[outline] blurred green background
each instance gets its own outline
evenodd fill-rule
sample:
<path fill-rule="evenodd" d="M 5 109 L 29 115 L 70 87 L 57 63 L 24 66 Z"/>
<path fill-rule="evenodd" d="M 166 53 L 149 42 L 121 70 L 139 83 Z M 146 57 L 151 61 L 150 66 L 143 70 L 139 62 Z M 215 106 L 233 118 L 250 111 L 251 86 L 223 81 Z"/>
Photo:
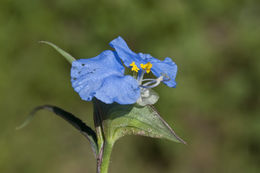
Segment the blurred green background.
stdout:
<path fill-rule="evenodd" d="M 155 173 L 159 172 L 168 173 L 217 173 L 221 172 L 230 173 L 255 173 L 260 172 L 260 58 L 260 1 L 256 0 L 139 0 L 72 0 L 0 0 L 0 7 L 0 160 L 0 173 L 60 173 L 70 173 L 95 172 L 95 161 L 88 143 L 80 134 L 64 121 L 45 111 L 40 112 L 30 125 L 20 131 L 16 131 L 15 127 L 22 123 L 32 108 L 46 103 L 56 105 L 75 114 L 93 127 L 92 104 L 82 101 L 72 88 L 70 82 L 70 65 L 56 52 L 52 48 L 36 43 L 40 40 L 48 40 L 58 45 L 76 57 L 85 58 L 96 56 L 103 50 L 110 49 L 108 43 L 119 35 L 123 37 L 134 51 L 139 52 L 149 53 L 158 58 L 171 57 L 178 64 L 177 89 L 172 89 L 162 85 L 156 89 L 160 96 L 159 102 L 155 105 L 164 118 L 182 138 L 188 142 L 187 146 L 163 140 L 134 136 L 125 137 L 117 142 L 112 154 L 111 173 Z"/>

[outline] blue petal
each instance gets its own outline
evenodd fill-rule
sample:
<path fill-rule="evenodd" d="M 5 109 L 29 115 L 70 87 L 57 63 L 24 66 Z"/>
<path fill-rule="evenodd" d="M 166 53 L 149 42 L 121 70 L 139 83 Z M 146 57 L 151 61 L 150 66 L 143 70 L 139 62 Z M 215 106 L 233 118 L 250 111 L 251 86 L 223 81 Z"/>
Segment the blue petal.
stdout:
<path fill-rule="evenodd" d="M 114 75 L 105 79 L 103 84 L 101 88 L 96 92 L 95 97 L 105 103 L 110 104 L 114 102 L 116 102 L 120 104 L 131 104 L 135 103 L 140 96 L 140 89 L 137 80 L 135 79 L 131 76 L 118 76 Z"/>
<path fill-rule="evenodd" d="M 157 77 L 159 77 L 163 75 L 165 75 L 168 77 L 165 77 L 163 82 L 168 86 L 171 87 L 175 88 L 177 83 L 176 84 L 175 80 L 177 73 L 177 65 L 171 60 L 172 59 L 167 57 L 164 61 L 157 60 L 155 61 L 151 61 L 151 62 L 153 65 L 151 69 L 152 73 Z"/>
<path fill-rule="evenodd" d="M 120 37 L 118 37 L 110 42 L 110 46 L 114 48 L 116 52 L 120 59 L 122 59 L 124 63 L 127 67 L 134 61 L 136 65 L 140 68 L 141 63 L 145 64 L 149 62 L 151 62 L 153 66 L 152 66 L 151 70 L 153 74 L 157 77 L 159 77 L 163 75 L 164 74 L 168 76 L 168 81 L 167 79 L 163 81 L 167 86 L 172 87 L 176 87 L 175 76 L 176 78 L 177 70 L 177 65 L 171 60 L 172 59 L 167 57 L 164 61 L 162 61 L 153 57 L 149 54 L 140 53 L 136 54 L 128 47 L 126 42 Z"/>
<path fill-rule="evenodd" d="M 124 64 L 128 67 L 130 67 L 130 65 L 133 61 L 140 67 L 139 65 L 144 62 L 141 58 L 140 60 L 140 56 L 134 52 L 129 48 L 127 44 L 123 38 L 119 36 L 119 37 L 113 40 L 109 43 L 110 46 L 115 49 L 118 56 L 123 60 Z"/>
<path fill-rule="evenodd" d="M 91 101 L 98 89 L 102 86 L 104 79 L 110 76 L 116 75 L 117 76 L 123 76 L 124 74 L 124 68 L 120 61 L 117 57 L 113 51 L 108 50 L 103 52 L 99 55 L 93 58 L 87 59 L 83 59 L 77 60 L 72 62 L 71 74 L 71 78 L 72 86 L 77 93 L 79 93 L 80 97 L 84 100 L 89 101 Z"/>

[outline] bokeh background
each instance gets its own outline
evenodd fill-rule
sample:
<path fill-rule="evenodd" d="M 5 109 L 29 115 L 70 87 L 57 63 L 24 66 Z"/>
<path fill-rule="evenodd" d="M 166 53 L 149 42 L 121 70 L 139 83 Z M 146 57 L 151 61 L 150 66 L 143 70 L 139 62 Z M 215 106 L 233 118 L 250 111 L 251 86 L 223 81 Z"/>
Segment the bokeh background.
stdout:
<path fill-rule="evenodd" d="M 260 1 L 255 0 L 145 0 L 36 0 L 0 0 L 0 168 L 0 173 L 60 173 L 91 173 L 95 172 L 95 161 L 88 143 L 80 134 L 64 121 L 46 111 L 39 112 L 30 125 L 18 131 L 14 128 L 22 123 L 32 108 L 46 103 L 56 105 L 75 114 L 93 127 L 92 104 L 82 101 L 72 88 L 70 82 L 70 65 L 56 52 L 52 48 L 36 43 L 40 40 L 48 40 L 58 45 L 76 57 L 85 58 L 96 56 L 103 50 L 110 49 L 108 43 L 119 35 L 123 37 L 134 51 L 139 52 L 149 53 L 158 58 L 172 57 L 179 68 L 177 78 L 178 85 L 175 90 L 162 85 L 155 90 L 160 94 L 160 101 L 155 105 L 164 118 L 182 138 L 188 142 L 187 146 L 163 140 L 134 136 L 125 137 L 117 142 L 113 151 L 110 171 L 114 173 L 155 173 L 159 172 L 170 173 L 234 173 L 260 173 L 260 93 Z"/>

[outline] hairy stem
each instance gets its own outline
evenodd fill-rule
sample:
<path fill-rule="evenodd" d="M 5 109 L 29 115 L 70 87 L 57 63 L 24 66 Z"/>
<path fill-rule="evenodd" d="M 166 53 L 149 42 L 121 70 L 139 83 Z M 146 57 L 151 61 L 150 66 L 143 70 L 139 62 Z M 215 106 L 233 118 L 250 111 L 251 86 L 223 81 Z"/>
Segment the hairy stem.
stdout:
<path fill-rule="evenodd" d="M 110 158 L 112 150 L 113 144 L 114 143 L 111 143 L 106 139 L 104 134 L 102 122 L 103 119 L 102 114 L 104 117 L 104 115 L 101 108 L 100 107 L 97 102 L 94 102 L 94 121 L 96 129 L 97 137 L 98 150 L 97 163 L 97 173 L 108 173 L 109 163 Z"/>
<path fill-rule="evenodd" d="M 108 171 L 110 160 L 112 149 L 113 145 L 107 142 L 105 142 L 103 146 L 102 150 L 100 154 L 100 158 L 99 156 L 100 160 L 99 160 L 100 162 L 96 165 L 98 166 L 97 170 L 100 171 L 97 173 L 108 173 Z"/>

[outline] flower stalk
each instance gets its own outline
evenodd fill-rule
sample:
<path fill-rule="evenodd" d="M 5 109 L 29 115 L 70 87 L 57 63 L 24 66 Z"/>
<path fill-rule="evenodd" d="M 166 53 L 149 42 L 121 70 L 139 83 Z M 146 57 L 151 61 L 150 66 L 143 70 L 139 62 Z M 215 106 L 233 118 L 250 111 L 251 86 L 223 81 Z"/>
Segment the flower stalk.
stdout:
<path fill-rule="evenodd" d="M 103 146 L 101 151 L 100 152 L 100 156 L 97 160 L 97 173 L 108 173 L 109 166 L 111 154 L 112 152 L 113 145 L 108 142 L 105 142 Z"/>
<path fill-rule="evenodd" d="M 93 100 L 94 114 L 94 121 L 96 129 L 97 136 L 98 154 L 96 158 L 97 158 L 97 173 L 108 173 L 109 163 L 111 155 L 113 145 L 114 144 L 108 141 L 107 141 L 106 137 L 105 137 L 103 128 L 102 121 L 105 116 L 103 111 L 102 110 L 102 109 L 98 103 L 99 102 L 95 99 Z"/>

